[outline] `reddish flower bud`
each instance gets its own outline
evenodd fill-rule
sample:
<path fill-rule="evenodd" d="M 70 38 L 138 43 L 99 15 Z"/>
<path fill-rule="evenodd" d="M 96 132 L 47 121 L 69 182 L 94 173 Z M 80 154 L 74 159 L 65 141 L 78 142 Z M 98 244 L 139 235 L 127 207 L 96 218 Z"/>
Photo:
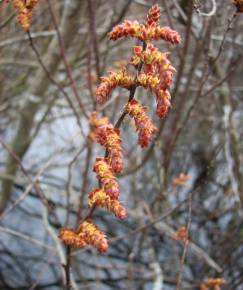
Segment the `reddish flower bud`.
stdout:
<path fill-rule="evenodd" d="M 96 158 L 96 162 L 93 170 L 95 171 L 98 179 L 99 179 L 103 186 L 106 193 L 113 199 L 118 199 L 120 193 L 119 190 L 119 186 L 116 180 L 111 167 L 107 162 L 107 159 L 105 158 Z"/>
<path fill-rule="evenodd" d="M 127 215 L 125 208 L 122 206 L 118 200 L 111 199 L 111 197 L 104 191 L 100 189 L 95 189 L 89 193 L 89 206 L 92 207 L 95 205 L 97 207 L 103 208 L 107 208 L 110 211 L 117 217 L 122 220 L 126 219 Z"/>
<path fill-rule="evenodd" d="M 84 221 L 80 226 L 79 230 L 78 235 L 84 239 L 86 243 L 92 245 L 96 248 L 102 253 L 106 252 L 108 248 L 108 243 L 106 238 L 103 232 L 96 226 L 90 221 Z"/>
<path fill-rule="evenodd" d="M 166 27 L 156 27 L 154 28 L 153 37 L 155 40 L 162 39 L 166 41 L 171 43 L 172 44 L 179 44 L 181 42 L 181 38 L 177 31 L 170 29 L 172 28 Z"/>
<path fill-rule="evenodd" d="M 146 113 L 146 108 L 139 104 L 137 100 L 134 99 L 128 103 L 126 109 L 129 115 L 134 119 L 135 123 L 136 129 L 138 132 L 138 143 L 142 146 L 140 147 L 145 147 L 149 145 L 149 144 L 152 140 L 153 136 L 157 131 L 157 129 L 149 118 Z"/>
<path fill-rule="evenodd" d="M 96 141 L 102 145 L 103 146 L 107 148 L 108 155 L 107 158 L 108 162 L 111 166 L 114 172 L 119 173 L 122 171 L 122 154 L 121 141 L 120 134 L 119 130 L 114 128 L 112 124 L 107 125 L 103 126 L 97 128 L 96 133 Z"/>
<path fill-rule="evenodd" d="M 91 115 L 90 120 L 90 124 L 92 124 L 95 128 L 95 130 L 89 134 L 90 138 L 91 138 L 107 149 L 107 160 L 110 165 L 115 173 L 119 173 L 121 172 L 123 167 L 122 162 L 122 153 L 120 133 L 119 129 L 114 128 L 114 126 L 110 123 L 109 122 L 108 118 L 104 118 L 98 119 L 96 114 L 94 111 Z"/>
<path fill-rule="evenodd" d="M 167 115 L 169 108 L 171 105 L 170 101 L 171 97 L 169 91 L 167 90 L 163 91 L 163 90 L 159 91 L 158 92 L 156 95 L 157 108 L 156 111 L 157 116 L 162 119 L 163 118 Z"/>
<path fill-rule="evenodd" d="M 109 97 L 110 93 L 114 89 L 118 86 L 128 89 L 132 86 L 134 82 L 133 78 L 129 75 L 126 69 L 124 69 L 116 73 L 112 72 L 110 72 L 108 76 L 104 77 L 101 78 L 101 82 L 96 91 L 96 98 L 98 103 L 101 104 L 105 103 Z"/>
<path fill-rule="evenodd" d="M 82 248 L 86 246 L 87 244 L 82 237 L 77 234 L 74 230 L 66 228 L 64 228 L 60 231 L 59 238 L 62 240 L 65 245 L 70 246 L 76 248 Z"/>
<path fill-rule="evenodd" d="M 152 6 L 149 10 L 145 24 L 146 28 L 148 26 L 154 26 L 158 25 L 158 22 L 160 18 L 160 7 L 156 4 L 157 5 Z"/>
<path fill-rule="evenodd" d="M 141 55 L 142 51 L 143 51 L 142 46 L 135 46 L 134 49 L 134 54 L 139 55 Z"/>
<path fill-rule="evenodd" d="M 123 163 L 122 159 L 123 157 L 122 152 L 121 150 L 109 149 L 108 152 L 108 158 L 107 156 L 108 161 L 112 168 L 115 173 L 121 173 L 123 168 Z"/>

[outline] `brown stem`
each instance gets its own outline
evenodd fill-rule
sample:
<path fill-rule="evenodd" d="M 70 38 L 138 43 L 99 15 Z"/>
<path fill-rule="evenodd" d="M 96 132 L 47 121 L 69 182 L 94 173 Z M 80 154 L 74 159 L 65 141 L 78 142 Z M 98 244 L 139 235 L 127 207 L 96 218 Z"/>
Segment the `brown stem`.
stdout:
<path fill-rule="evenodd" d="M 100 67 L 99 50 L 97 38 L 96 28 L 96 24 L 95 19 L 96 19 L 95 10 L 94 8 L 96 8 L 96 0 L 88 0 L 88 9 L 90 22 L 91 40 L 93 47 L 95 58 L 95 64 L 97 77 L 100 78 L 101 76 Z"/>
<path fill-rule="evenodd" d="M 66 249 L 66 265 L 64 265 L 64 268 L 66 280 L 65 290 L 70 290 L 72 289 L 71 282 L 71 278 L 70 274 L 71 275 L 70 271 L 71 267 L 71 250 L 70 246 L 67 246 Z"/>

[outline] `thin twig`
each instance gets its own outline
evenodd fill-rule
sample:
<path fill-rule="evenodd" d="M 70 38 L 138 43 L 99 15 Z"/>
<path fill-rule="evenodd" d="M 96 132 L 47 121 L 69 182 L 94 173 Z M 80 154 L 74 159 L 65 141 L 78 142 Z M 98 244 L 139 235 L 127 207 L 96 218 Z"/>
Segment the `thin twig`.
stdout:
<path fill-rule="evenodd" d="M 51 16 L 55 29 L 57 33 L 58 43 L 59 41 L 60 52 L 67 72 L 68 78 L 69 78 L 72 90 L 82 112 L 87 119 L 88 117 L 88 116 L 85 109 L 80 97 L 79 92 L 76 81 L 73 77 L 71 69 L 69 64 L 67 60 L 65 49 L 65 45 L 59 29 L 57 24 L 55 16 L 51 5 L 50 0 L 46 0 L 48 5 L 48 6 Z"/>
<path fill-rule="evenodd" d="M 184 243 L 183 253 L 180 262 L 180 266 L 177 279 L 176 290 L 180 290 L 181 288 L 182 278 L 183 268 L 185 261 L 186 256 L 189 244 L 189 234 L 188 237 L 188 238 Z M 191 223 L 192 205 L 192 194 L 189 195 L 188 203 L 189 207 L 188 214 L 188 220 L 186 228 L 187 228 L 188 235 L 189 233 Z"/>
<path fill-rule="evenodd" d="M 84 133 L 81 124 L 79 115 L 69 96 L 64 89 L 61 84 L 58 83 L 52 76 L 45 65 L 41 57 L 39 52 L 34 44 L 30 31 L 27 31 L 27 34 L 29 39 L 30 45 L 36 56 L 38 61 L 45 72 L 48 78 L 62 93 L 65 97 L 69 105 L 72 109 L 76 117 L 77 123 L 79 127 L 82 134 L 84 135 Z"/>
<path fill-rule="evenodd" d="M 55 218 L 55 221 L 59 227 L 60 225 L 60 223 L 58 218 L 55 212 L 51 206 L 50 206 L 48 201 L 45 196 L 38 183 L 32 181 L 32 180 L 27 171 L 23 165 L 21 160 L 4 141 L 0 138 L 0 142 L 2 145 L 8 152 L 18 165 L 19 165 L 21 170 L 28 180 L 31 185 L 33 182 L 33 187 L 34 187 L 40 199 L 47 209 L 49 214 Z"/>

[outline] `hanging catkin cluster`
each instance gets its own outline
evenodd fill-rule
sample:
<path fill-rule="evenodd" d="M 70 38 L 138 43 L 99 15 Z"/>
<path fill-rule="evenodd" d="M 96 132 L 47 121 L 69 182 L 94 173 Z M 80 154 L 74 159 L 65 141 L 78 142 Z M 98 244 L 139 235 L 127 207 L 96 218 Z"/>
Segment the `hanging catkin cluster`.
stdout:
<path fill-rule="evenodd" d="M 170 95 L 169 90 L 172 83 L 172 78 L 175 71 L 168 58 L 169 52 L 162 53 L 149 41 L 162 39 L 172 44 L 180 44 L 180 37 L 177 32 L 167 27 L 160 27 L 158 23 L 160 16 L 160 9 L 158 5 L 154 5 L 149 11 L 145 23 L 141 24 L 136 21 L 125 21 L 121 24 L 116 26 L 107 36 L 112 40 L 116 40 L 123 37 L 131 37 L 136 38 L 142 41 L 143 45 L 134 47 L 132 56 L 129 64 L 135 68 L 136 72 L 135 76 L 130 75 L 126 67 L 117 72 L 110 71 L 107 76 L 101 78 L 101 82 L 96 91 L 96 99 L 99 104 L 104 104 L 109 98 L 113 90 L 117 87 L 121 87 L 127 89 L 130 93 L 130 97 L 123 113 L 128 115 L 134 120 L 136 129 L 138 133 L 138 144 L 142 147 L 148 146 L 152 141 L 157 131 L 157 129 L 147 114 L 147 108 L 139 103 L 134 97 L 135 89 L 140 86 L 147 90 L 151 91 L 156 97 L 157 106 L 156 113 L 159 118 L 163 118 L 167 113 L 170 106 Z M 106 152 L 104 157 L 97 157 L 93 169 L 96 175 L 98 181 L 99 187 L 92 189 L 88 196 L 88 203 L 92 213 L 95 208 L 102 208 L 108 210 L 121 220 L 126 219 L 127 215 L 126 211 L 119 201 L 120 195 L 120 190 L 116 175 L 122 172 L 123 165 L 122 142 L 119 129 L 111 124 L 107 117 L 97 117 L 97 113 L 93 112 L 90 116 L 90 123 L 91 131 L 89 138 L 104 147 Z M 81 223 L 78 230 L 68 229 L 62 229 L 59 236 L 62 241 L 67 245 L 76 248 L 81 248 L 91 244 L 101 252 L 105 252 L 108 248 L 108 244 L 105 236 L 90 219 L 90 214 L 88 219 Z"/>
<path fill-rule="evenodd" d="M 33 11 L 39 0 L 13 0 L 13 4 L 16 11 L 18 21 L 20 25 L 25 32 L 29 30 L 29 28 L 31 21 L 33 13 Z"/>

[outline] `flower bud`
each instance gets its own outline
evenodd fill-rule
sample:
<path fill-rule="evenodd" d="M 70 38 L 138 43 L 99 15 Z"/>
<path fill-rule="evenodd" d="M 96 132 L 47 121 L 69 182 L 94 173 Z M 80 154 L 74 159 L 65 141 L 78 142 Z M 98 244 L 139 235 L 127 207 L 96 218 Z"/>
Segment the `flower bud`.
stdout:
<path fill-rule="evenodd" d="M 146 113 L 146 108 L 139 104 L 137 100 L 134 99 L 128 103 L 126 109 L 128 114 L 134 119 L 135 123 L 136 129 L 138 132 L 138 143 L 142 146 L 140 147 L 145 147 L 149 145 L 149 144 L 152 140 L 153 136 L 157 131 L 157 129 L 149 118 Z"/>
<path fill-rule="evenodd" d="M 118 184 L 113 173 L 113 171 L 111 167 L 107 162 L 107 159 L 105 158 L 96 158 L 96 162 L 93 170 L 96 172 L 96 175 L 99 180 L 104 188 L 104 190 L 112 199 L 116 199 L 118 198 L 120 193 Z"/>
<path fill-rule="evenodd" d="M 82 248 L 86 246 L 87 244 L 82 237 L 77 234 L 74 230 L 66 228 L 64 228 L 60 231 L 59 238 L 62 240 L 65 245 L 70 246 L 76 248 Z"/>
<path fill-rule="evenodd" d="M 90 221 L 84 221 L 80 226 L 79 230 L 78 235 L 84 239 L 86 243 L 92 245 L 96 248 L 102 253 L 106 252 L 108 248 L 108 243 L 106 238 L 103 232 L 95 225 Z"/>
<path fill-rule="evenodd" d="M 128 73 L 126 69 L 124 69 L 116 73 L 115 72 L 111 72 L 107 75 L 109 76 L 103 77 L 101 78 L 101 82 L 96 91 L 96 99 L 99 104 L 104 104 L 108 99 L 113 89 L 114 90 L 117 86 L 122 87 L 128 89 L 132 86 L 134 82 L 133 79 Z"/>
<path fill-rule="evenodd" d="M 126 219 L 127 215 L 125 208 L 122 206 L 118 200 L 111 199 L 111 198 L 106 192 L 101 189 L 95 189 L 89 193 L 89 206 L 92 207 L 95 205 L 96 207 L 105 208 L 110 211 L 117 217 L 122 220 Z"/>

